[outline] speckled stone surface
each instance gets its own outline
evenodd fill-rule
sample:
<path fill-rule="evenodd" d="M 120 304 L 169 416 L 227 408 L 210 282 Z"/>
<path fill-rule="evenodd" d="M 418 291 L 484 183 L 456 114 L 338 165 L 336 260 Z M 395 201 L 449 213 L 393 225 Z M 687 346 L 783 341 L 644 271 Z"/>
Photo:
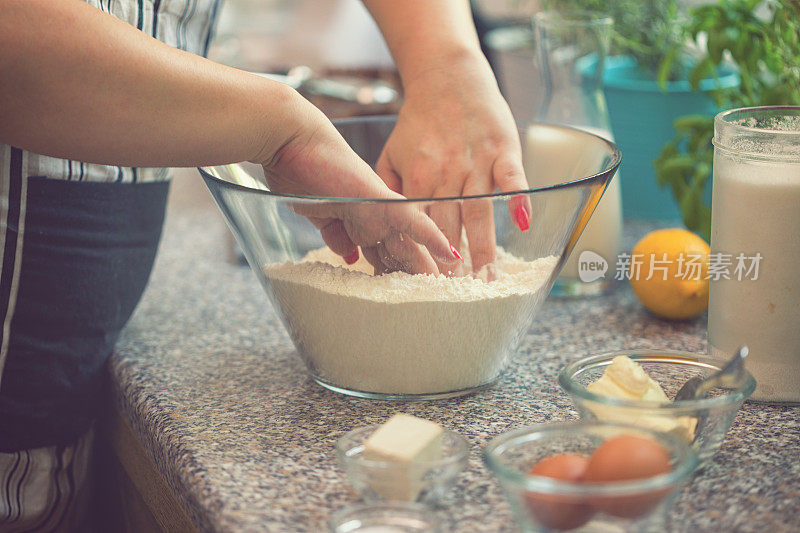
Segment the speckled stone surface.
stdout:
<path fill-rule="evenodd" d="M 472 446 L 469 464 L 439 512 L 448 531 L 514 531 L 514 524 L 498 487 L 480 461 L 480 450 L 492 436 L 521 425 L 575 418 L 570 401 L 556 383 L 556 375 L 566 362 L 593 352 L 625 348 L 665 348 L 700 351 L 705 349 L 705 317 L 686 323 L 664 322 L 646 313 L 626 287 L 602 298 L 579 301 L 546 301 L 515 359 L 495 387 L 461 399 L 421 403 L 399 403 L 354 399 L 325 390 L 310 379 L 252 272 L 226 261 L 226 230 L 215 209 L 207 200 L 191 206 L 171 204 L 158 261 L 148 289 L 111 362 L 111 374 L 119 406 L 191 518 L 201 531 L 322 531 L 330 513 L 359 500 L 335 462 L 334 440 L 353 427 L 380 422 L 399 410 L 437 421 L 465 435 Z M 707 468 L 682 490 L 671 518 L 675 531 L 800 531 L 800 408 L 745 404 L 721 449 Z M 191 185 L 205 188 L 197 177 Z"/>

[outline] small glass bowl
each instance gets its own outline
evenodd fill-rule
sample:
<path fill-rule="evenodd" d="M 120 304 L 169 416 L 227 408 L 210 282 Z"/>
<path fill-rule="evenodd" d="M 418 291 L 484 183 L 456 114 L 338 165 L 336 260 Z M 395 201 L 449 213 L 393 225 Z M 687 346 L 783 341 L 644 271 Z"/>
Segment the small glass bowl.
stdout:
<path fill-rule="evenodd" d="M 490 441 L 483 453 L 484 462 L 497 478 L 509 502 L 516 521 L 523 531 L 568 531 L 585 532 L 666 531 L 668 524 L 667 517 L 679 487 L 689 479 L 698 464 L 696 455 L 685 441 L 675 436 L 629 425 L 592 421 L 575 421 L 566 423 L 544 424 L 519 429 L 502 434 Z M 672 472 L 637 480 L 591 483 L 570 482 L 528 474 L 529 470 L 539 461 L 554 454 L 569 453 L 588 457 L 606 438 L 623 434 L 651 438 L 661 444 L 669 453 Z"/>
<path fill-rule="evenodd" d="M 396 501 L 424 503 L 433 506 L 452 486 L 457 476 L 466 467 L 469 451 L 468 441 L 457 433 L 445 428 L 442 441 L 442 458 L 434 461 L 422 461 L 407 463 L 367 460 L 363 455 L 365 442 L 380 425 L 372 425 L 350 431 L 338 439 L 336 446 L 338 460 L 353 486 L 366 502 Z"/>
<path fill-rule="evenodd" d="M 660 384 L 668 398 L 672 398 L 688 379 L 695 376 L 705 377 L 720 370 L 724 362 L 710 357 L 684 352 L 661 350 L 633 350 L 613 352 L 586 357 L 567 366 L 560 373 L 558 379 L 561 386 L 570 396 L 582 419 L 594 419 L 638 425 L 660 431 L 668 431 L 680 436 L 691 444 L 703 463 L 709 460 L 720 447 L 743 401 L 751 395 L 755 388 L 755 381 L 748 371 L 734 389 L 715 389 L 705 399 L 664 403 L 658 402 L 625 400 L 589 392 L 586 387 L 599 379 L 616 356 L 628 356 L 640 365 L 650 377 Z"/>
<path fill-rule="evenodd" d="M 380 532 L 389 533 L 437 533 L 441 531 L 440 524 L 434 513 L 421 504 L 407 503 L 384 503 L 378 504 L 355 505 L 344 509 L 334 514 L 328 522 L 330 533 L 376 533 Z"/>

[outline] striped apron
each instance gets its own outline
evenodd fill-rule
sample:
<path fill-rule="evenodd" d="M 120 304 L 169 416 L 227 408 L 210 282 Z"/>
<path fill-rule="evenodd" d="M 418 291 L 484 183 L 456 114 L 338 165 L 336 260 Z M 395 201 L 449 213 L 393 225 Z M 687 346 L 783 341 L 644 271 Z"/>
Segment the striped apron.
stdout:
<path fill-rule="evenodd" d="M 84 504 L 94 421 L 103 377 L 103 369 L 121 330 L 135 308 L 147 282 L 161 232 L 168 189 L 169 170 L 101 165 L 48 157 L 0 143 L 0 532 L 82 530 L 79 525 Z M 220 0 L 86 0 L 91 5 L 172 46 L 203 55 L 207 53 Z"/>

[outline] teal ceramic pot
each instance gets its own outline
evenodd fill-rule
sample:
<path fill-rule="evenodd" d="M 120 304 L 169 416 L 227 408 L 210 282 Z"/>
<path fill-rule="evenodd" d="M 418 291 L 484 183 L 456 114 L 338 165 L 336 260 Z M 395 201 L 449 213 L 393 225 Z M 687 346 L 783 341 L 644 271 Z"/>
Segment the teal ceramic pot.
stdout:
<path fill-rule="evenodd" d="M 692 91 L 689 82 L 685 80 L 669 82 L 665 90 L 638 68 L 634 58 L 626 56 L 614 56 L 606 59 L 603 80 L 611 126 L 616 142 L 624 155 L 624 162 L 620 171 L 624 215 L 629 218 L 680 219 L 680 212 L 669 188 L 660 188 L 656 181 L 653 163 L 666 142 L 676 135 L 672 124 L 676 118 L 689 114 L 707 114 L 712 117 L 718 110 L 707 91 L 717 87 L 733 87 L 739 83 L 739 76 L 733 71 L 722 72 L 718 79 L 706 79 L 701 82 L 699 91 Z M 710 204 L 711 179 L 707 185 L 707 195 Z"/>

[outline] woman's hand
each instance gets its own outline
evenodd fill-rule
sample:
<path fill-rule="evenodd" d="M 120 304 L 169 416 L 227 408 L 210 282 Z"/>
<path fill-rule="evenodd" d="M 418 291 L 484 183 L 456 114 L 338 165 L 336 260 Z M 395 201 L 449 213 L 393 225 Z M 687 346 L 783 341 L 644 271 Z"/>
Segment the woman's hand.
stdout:
<path fill-rule="evenodd" d="M 391 189 L 409 198 L 421 198 L 482 195 L 496 191 L 510 192 L 529 188 L 522 167 L 519 135 L 509 108 L 500 94 L 489 67 L 482 58 L 465 57 L 456 62 L 427 70 L 424 75 L 405 83 L 405 102 L 400 112 L 398 122 L 377 164 L 376 171 Z M 431 206 L 428 213 L 452 244 L 460 245 L 463 226 L 466 232 L 474 272 L 495 260 L 495 234 L 491 200 L 476 199 Z M 530 202 L 525 196 L 513 197 L 509 205 L 512 219 L 521 230 L 528 230 L 530 218 Z"/>
<path fill-rule="evenodd" d="M 347 202 L 319 203 L 299 201 L 293 204 L 293 210 L 306 217 L 319 229 L 324 240 L 329 247 L 351 264 L 358 260 L 358 246 L 378 274 L 388 271 L 403 270 L 413 273 L 439 274 L 438 264 L 454 269 L 460 258 L 436 224 L 417 206 L 404 202 L 351 203 Z M 263 165 L 267 181 L 272 190 L 294 194 L 348 198 L 403 199 L 401 195 L 390 190 L 365 162 L 356 155 L 324 115 L 307 101 L 300 99 L 294 103 L 295 131 L 286 132 L 286 139 L 277 150 L 259 155 L 256 161 Z"/>

